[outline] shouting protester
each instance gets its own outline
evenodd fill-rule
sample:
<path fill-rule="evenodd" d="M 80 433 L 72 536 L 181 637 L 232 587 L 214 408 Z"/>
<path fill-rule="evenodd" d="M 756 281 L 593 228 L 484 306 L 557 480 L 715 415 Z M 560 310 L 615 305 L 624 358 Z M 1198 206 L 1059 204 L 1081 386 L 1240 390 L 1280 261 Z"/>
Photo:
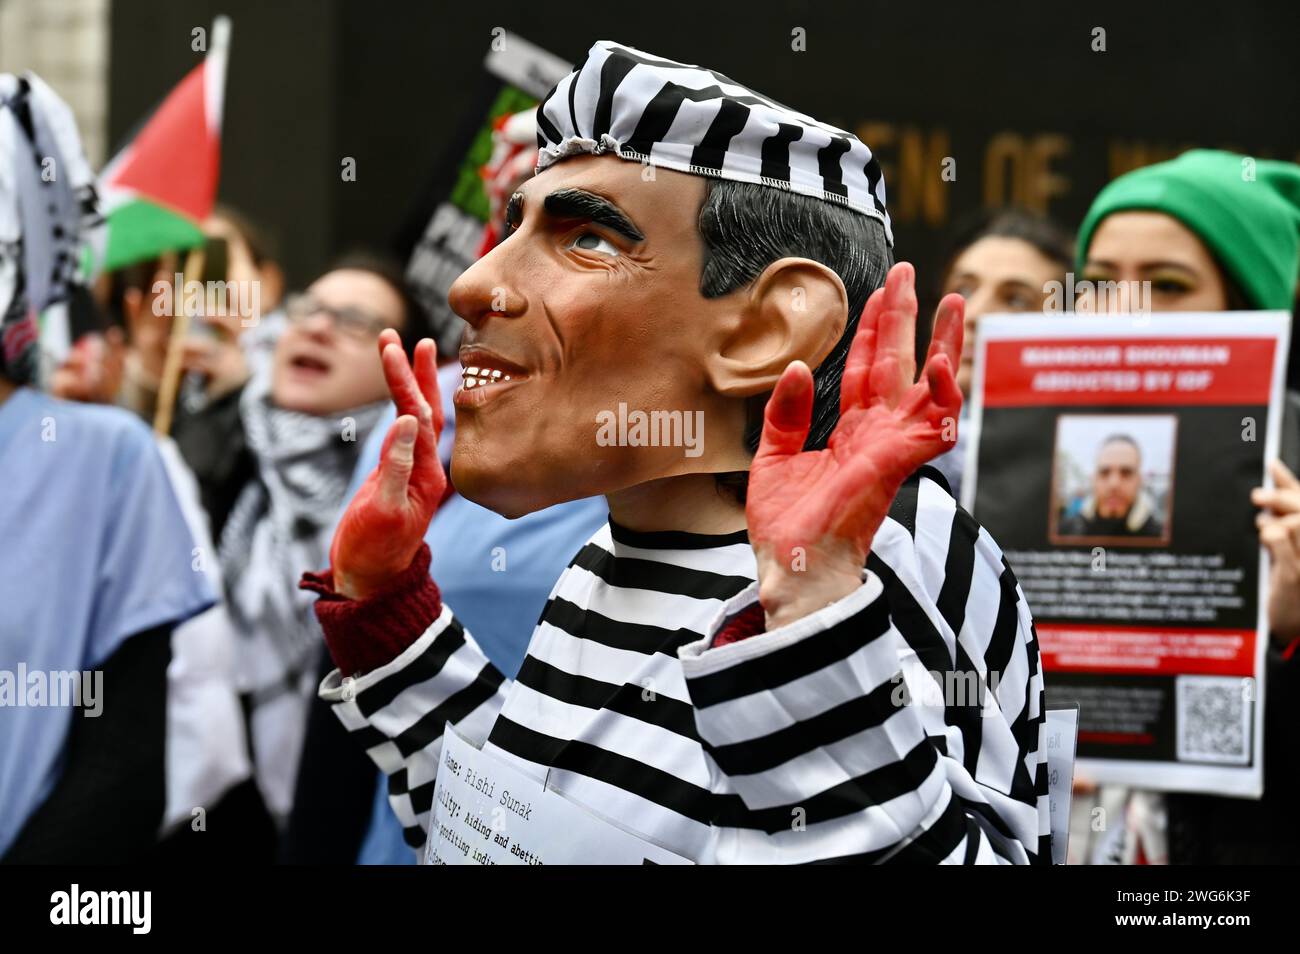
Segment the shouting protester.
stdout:
<path fill-rule="evenodd" d="M 230 616 L 240 637 L 236 675 L 248 715 L 256 783 L 272 819 L 282 826 L 291 811 L 298 764 L 315 682 L 320 638 L 308 599 L 296 589 L 298 573 L 322 560 L 360 449 L 384 409 L 384 377 L 373 349 L 382 327 L 399 327 L 411 346 L 426 329 L 422 312 L 405 290 L 399 273 L 377 258 L 357 255 L 344 260 L 286 303 L 287 327 L 276 343 L 270 365 L 243 386 L 177 422 L 177 440 L 183 449 L 200 445 L 222 449 L 222 455 L 208 455 L 214 468 L 195 466 L 205 501 L 217 502 L 220 509 L 211 514 Z"/>

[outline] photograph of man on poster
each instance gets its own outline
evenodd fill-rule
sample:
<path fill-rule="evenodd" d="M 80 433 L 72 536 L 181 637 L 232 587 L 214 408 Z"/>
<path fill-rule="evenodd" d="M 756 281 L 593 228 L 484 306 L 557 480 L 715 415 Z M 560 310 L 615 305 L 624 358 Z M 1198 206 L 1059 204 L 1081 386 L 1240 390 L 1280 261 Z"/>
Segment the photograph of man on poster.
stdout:
<path fill-rule="evenodd" d="M 1057 457 L 1059 495 L 1052 506 L 1055 519 L 1053 542 L 1093 540 L 1119 546 L 1151 546 L 1169 542 L 1169 501 L 1172 482 L 1173 437 L 1177 419 L 1169 415 L 1133 417 L 1064 415 L 1058 420 Z M 1106 433 L 1098 442 L 1095 435 L 1099 428 Z"/>

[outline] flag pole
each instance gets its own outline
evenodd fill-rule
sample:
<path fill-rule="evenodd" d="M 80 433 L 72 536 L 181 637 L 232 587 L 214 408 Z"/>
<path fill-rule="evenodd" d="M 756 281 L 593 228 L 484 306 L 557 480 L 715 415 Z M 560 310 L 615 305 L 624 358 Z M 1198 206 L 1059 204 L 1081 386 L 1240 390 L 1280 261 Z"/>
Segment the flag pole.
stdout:
<path fill-rule="evenodd" d="M 204 248 L 200 246 L 188 251 L 182 273 L 171 277 L 174 282 L 179 278 L 179 286 L 172 289 L 172 325 L 168 341 L 168 347 L 160 384 L 153 425 L 156 435 L 166 435 L 170 433 L 173 421 L 175 403 L 183 370 L 184 346 L 189 333 L 190 313 L 186 303 L 185 290 L 194 276 L 203 274 Z M 202 291 L 199 297 L 200 302 L 206 301 Z"/>
<path fill-rule="evenodd" d="M 173 289 L 172 304 L 173 319 L 154 417 L 153 427 L 156 435 L 170 434 L 174 416 L 174 409 L 183 369 L 184 346 L 188 335 L 191 315 L 185 304 L 185 288 L 204 271 L 204 246 L 199 246 L 188 251 L 182 274 L 172 278 L 180 280 L 180 287 Z M 222 14 L 213 20 L 208 61 L 215 73 L 211 88 L 212 92 L 223 99 L 232 21 Z M 208 103 L 215 108 L 208 114 L 215 118 L 222 115 L 224 103 Z M 206 289 L 200 296 L 200 301 L 206 301 Z"/>

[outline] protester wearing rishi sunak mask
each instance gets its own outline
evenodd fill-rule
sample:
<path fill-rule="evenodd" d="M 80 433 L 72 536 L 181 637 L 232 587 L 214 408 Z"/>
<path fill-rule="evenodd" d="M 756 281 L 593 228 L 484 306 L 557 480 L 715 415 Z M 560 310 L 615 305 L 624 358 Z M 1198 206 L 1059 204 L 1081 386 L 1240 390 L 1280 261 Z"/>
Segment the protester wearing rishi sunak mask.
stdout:
<path fill-rule="evenodd" d="M 164 808 L 164 745 L 171 629 L 213 605 L 213 593 L 194 566 L 194 545 L 150 432 L 126 410 L 61 401 L 42 391 L 50 368 L 63 364 L 82 385 L 99 377 L 85 353 L 65 363 L 68 329 L 56 320 L 72 289 L 80 245 L 97 219 L 92 181 L 69 109 L 35 76 L 0 75 L 0 529 L 0 856 L 5 862 L 120 863 L 142 859 L 156 843 Z"/>
<path fill-rule="evenodd" d="M 1084 281 L 1121 283 L 1123 293 L 1110 297 L 1116 310 L 1146 300 L 1154 312 L 1179 312 L 1269 309 L 1291 310 L 1295 307 L 1300 259 L 1300 166 L 1218 151 L 1193 150 L 1176 159 L 1134 171 L 1110 183 L 1093 202 L 1078 235 L 1078 268 Z M 1300 396 L 1289 391 L 1284 405 L 1280 458 L 1270 466 L 1275 488 L 1254 490 L 1251 500 L 1260 507 L 1259 536 L 1270 557 L 1268 616 L 1271 633 L 1267 653 L 1264 729 L 1264 793 L 1261 801 L 1204 795 L 1171 794 L 1163 799 L 1148 793 L 1101 792 L 1129 821 L 1128 840 L 1118 851 L 1120 858 L 1177 863 L 1294 863 L 1300 855 L 1300 816 L 1293 807 L 1300 780 L 1300 660 L 1295 658 L 1300 632 L 1300 483 L 1293 474 L 1300 468 Z M 1097 304 L 1087 295 L 1076 304 L 1079 311 L 1091 311 Z M 1214 501 L 1203 502 L 1209 514 Z"/>
<path fill-rule="evenodd" d="M 431 551 L 430 574 L 493 665 L 506 676 L 514 677 L 523 662 L 532 628 L 544 607 L 555 581 L 573 554 L 607 519 L 607 507 L 602 496 L 570 501 L 510 520 L 468 500 L 451 489 L 431 521 L 424 538 Z M 401 827 L 388 803 L 386 778 L 354 743 L 323 701 L 310 724 L 285 860 L 323 863 L 354 860 L 364 864 L 410 864 L 419 858 L 406 844 Z M 490 212 L 476 258 L 492 250 L 506 235 L 505 212 L 510 199 L 533 173 L 537 154 L 536 106 L 498 119 L 493 126 L 493 150 L 480 172 Z M 465 324 L 445 307 L 432 315 L 439 355 L 439 385 L 446 423 L 437 449 L 442 466 L 449 467 L 454 437 L 454 407 L 451 402 L 464 373 L 456 352 Z M 339 817 L 345 812 L 347 755 L 360 762 L 372 783 L 371 822 L 358 854 L 345 836 L 350 829 Z M 384 437 L 397 413 L 391 405 L 381 426 L 374 430 L 353 475 L 353 493 L 379 462 Z M 338 793 L 331 804 L 321 804 L 320 792 Z M 328 735 L 327 745 L 318 744 L 318 738 Z M 314 804 L 320 809 L 315 815 L 307 814 Z"/>
<path fill-rule="evenodd" d="M 289 815 L 309 704 L 314 694 L 320 637 L 308 597 L 296 588 L 300 572 L 325 560 L 329 538 L 360 450 L 384 407 L 387 391 L 376 347 L 381 329 L 396 328 L 413 343 L 426 330 L 421 311 L 406 291 L 398 271 L 378 257 L 360 254 L 344 259 L 286 302 L 286 325 L 268 365 L 237 392 L 239 417 L 216 425 L 202 410 L 177 423 L 178 442 L 215 441 L 231 455 L 245 455 L 247 467 L 222 466 L 218 473 L 196 472 L 207 499 L 234 501 L 214 530 L 230 615 L 240 636 L 237 675 L 249 720 L 256 782 L 272 818 L 281 824 Z M 231 473 L 253 475 L 236 488 L 220 484 Z"/>
<path fill-rule="evenodd" d="M 485 658 L 430 579 L 423 534 L 446 486 L 436 449 L 441 416 L 433 342 L 420 342 L 411 367 L 390 331 L 381 338 L 383 364 L 399 413 L 379 465 L 348 506 L 331 545 L 331 571 L 307 578 L 337 669 L 321 687 L 344 723 L 389 776 L 391 801 L 412 845 L 424 844 L 445 720 L 500 759 L 646 840 L 702 863 L 829 860 L 1020 863 L 1050 860 L 1041 670 L 1029 610 L 997 546 L 925 472 L 962 400 L 953 376 L 961 347 L 961 298 L 945 297 L 920 375 L 913 345 L 917 307 L 911 266 L 894 265 L 881 170 L 864 143 L 712 72 L 601 41 L 546 99 L 537 117 L 543 146 L 537 173 L 509 200 L 507 237 L 456 281 L 449 302 L 466 323 L 450 476 L 462 495 L 509 517 L 582 496 L 605 495 L 611 516 L 558 579 L 516 680 L 507 680 Z M 653 442 L 615 422 L 651 413 L 680 425 Z M 963 682 L 999 688 L 956 699 L 935 684 L 964 670 Z"/>
<path fill-rule="evenodd" d="M 965 399 L 955 445 L 931 463 L 945 476 L 955 497 L 960 500 L 962 479 L 967 455 L 967 436 L 978 322 L 985 314 L 1045 315 L 1050 297 L 1049 284 L 1062 281 L 1071 263 L 1073 251 L 1070 237 L 1049 219 L 1015 208 L 981 212 L 955 229 L 942 278 L 941 293 L 960 294 L 965 301 L 965 325 L 962 352 L 955 379 Z"/>

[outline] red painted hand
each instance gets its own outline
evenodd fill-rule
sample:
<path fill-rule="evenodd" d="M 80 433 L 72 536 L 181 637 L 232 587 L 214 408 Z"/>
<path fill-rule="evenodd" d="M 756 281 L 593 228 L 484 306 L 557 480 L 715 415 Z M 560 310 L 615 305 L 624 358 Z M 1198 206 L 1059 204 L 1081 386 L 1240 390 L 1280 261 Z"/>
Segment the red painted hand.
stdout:
<path fill-rule="evenodd" d="M 920 380 L 915 382 L 914 332 L 917 310 L 912 266 L 901 262 L 890 270 L 885 287 L 874 292 L 866 305 L 847 359 L 841 387 L 841 416 L 825 450 L 804 451 L 813 405 L 813 374 L 803 362 L 792 362 L 781 376 L 767 406 L 761 442 L 750 469 L 747 509 L 749 532 L 758 562 L 761 600 L 770 630 L 806 615 L 856 590 L 870 545 L 903 481 L 917 468 L 951 446 L 962 401 L 953 373 L 962 347 L 964 303 L 959 295 L 948 295 L 939 304 L 930 348 Z"/>
<path fill-rule="evenodd" d="M 365 598 L 410 564 L 446 489 L 446 477 L 437 454 L 438 439 L 444 423 L 437 381 L 436 351 L 432 340 L 423 340 L 416 347 L 413 372 L 395 331 L 388 329 L 380 334 L 379 345 L 385 376 L 399 415 L 384 439 L 379 464 L 356 493 L 340 521 L 331 546 L 331 561 L 336 591 L 355 599 Z"/>

